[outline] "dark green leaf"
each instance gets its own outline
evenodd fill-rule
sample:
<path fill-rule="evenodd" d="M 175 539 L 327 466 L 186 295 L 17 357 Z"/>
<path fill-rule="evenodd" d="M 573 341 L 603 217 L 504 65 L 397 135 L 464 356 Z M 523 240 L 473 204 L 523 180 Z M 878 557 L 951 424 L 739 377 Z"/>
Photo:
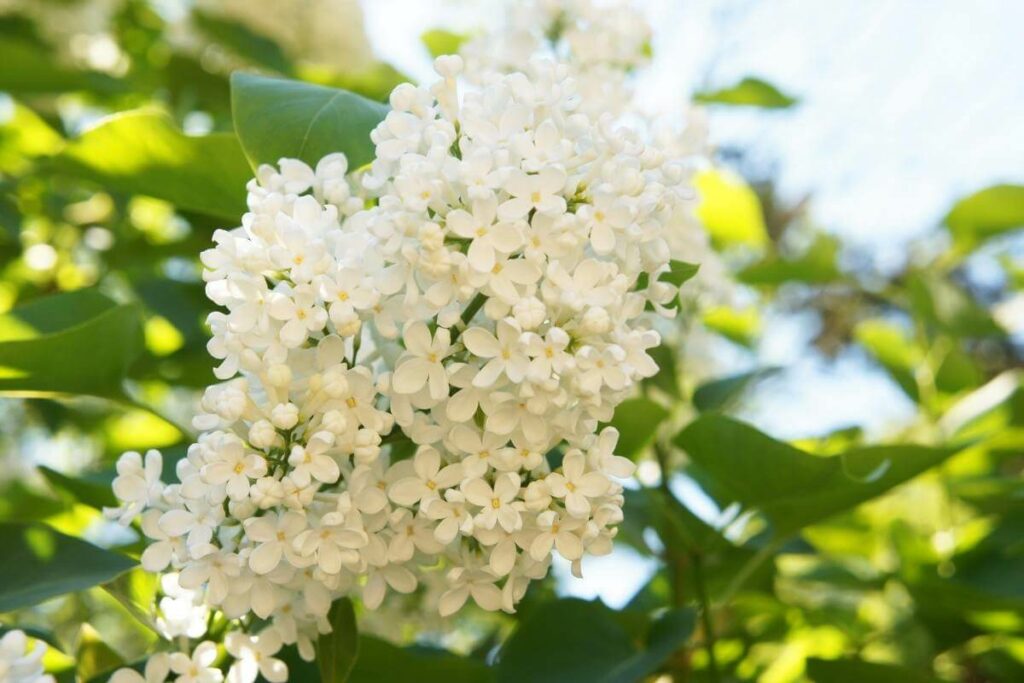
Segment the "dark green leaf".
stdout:
<path fill-rule="evenodd" d="M 772 84 L 758 78 L 746 77 L 735 85 L 718 90 L 701 92 L 694 95 L 694 101 L 706 104 L 718 104 L 736 106 L 750 106 L 775 109 L 790 107 L 796 103 L 796 99 L 782 92 Z"/>
<path fill-rule="evenodd" d="M 79 394 L 118 399 L 124 396 L 122 384 L 129 368 L 144 347 L 139 311 L 136 305 L 117 305 L 91 289 L 43 298 L 0 317 L 0 393 L 23 395 Z"/>
<path fill-rule="evenodd" d="M 105 119 L 70 144 L 61 158 L 71 170 L 118 191 L 155 197 L 170 202 L 179 208 L 206 214 L 237 224 L 245 210 L 246 184 L 252 175 L 241 148 L 233 135 L 220 133 L 196 137 L 184 135 L 165 114 L 151 110 L 138 110 L 113 115 Z"/>
<path fill-rule="evenodd" d="M 672 259 L 670 262 L 670 268 L 668 272 L 661 274 L 659 280 L 678 286 L 691 279 L 698 273 L 699 265 Z"/>
<path fill-rule="evenodd" d="M 692 634 L 694 620 L 690 610 L 671 610 L 650 627 L 643 647 L 638 647 L 620 617 L 626 613 L 616 613 L 598 601 L 590 602 L 574 599 L 563 599 L 538 606 L 519 627 L 502 649 L 497 669 L 499 683 L 512 683 L 634 683 L 655 672 Z"/>
<path fill-rule="evenodd" d="M 957 243 L 971 246 L 999 234 L 1024 226 L 1024 186 L 1016 185 L 997 185 L 979 191 L 958 201 L 946 216 L 944 221 Z"/>
<path fill-rule="evenodd" d="M 771 521 L 777 534 L 787 534 L 882 494 L 895 486 L 940 463 L 958 450 L 953 448 L 932 448 L 910 445 L 880 446 L 854 449 L 833 457 L 815 456 L 771 438 L 748 425 L 720 415 L 708 414 L 697 419 L 677 436 L 676 443 L 688 453 L 689 457 L 714 479 L 719 494 L 729 499 L 718 501 L 723 508 L 731 502 L 738 502 L 749 508 L 756 508 Z"/>
<path fill-rule="evenodd" d="M 656 387 L 674 398 L 682 398 L 678 378 L 678 371 L 676 359 L 676 352 L 671 345 L 663 343 L 647 352 L 659 367 L 657 374 L 644 380 L 644 385 Z"/>
<path fill-rule="evenodd" d="M 640 397 L 626 400 L 617 407 L 613 418 L 610 424 L 619 430 L 620 436 L 616 450 L 616 454 L 635 460 L 654 439 L 659 425 L 669 414 L 665 408 L 649 399 Z"/>
<path fill-rule="evenodd" d="M 114 472 L 110 471 L 72 477 L 45 466 L 41 466 L 37 469 L 55 488 L 68 492 L 73 498 L 80 502 L 98 509 L 105 507 L 114 507 L 118 504 L 111 488 Z"/>
<path fill-rule="evenodd" d="M 809 658 L 806 670 L 808 678 L 816 683 L 909 683 L 938 683 L 938 679 L 928 674 L 899 665 L 874 663 L 856 659 L 844 659 L 830 660 L 815 658 Z"/>
<path fill-rule="evenodd" d="M 706 382 L 695 390 L 692 401 L 695 407 L 701 412 L 714 411 L 723 411 L 733 407 L 744 394 L 748 390 L 764 379 L 773 376 L 779 372 L 779 368 L 772 367 L 760 369 Z"/>
<path fill-rule="evenodd" d="M 469 36 L 452 32 L 444 29 L 439 29 L 435 28 L 424 32 L 421 36 L 421 40 L 424 45 L 432 57 L 436 57 L 446 55 L 457 54 L 462 46 L 469 38 Z"/>
<path fill-rule="evenodd" d="M 364 636 L 360 638 L 358 659 L 349 679 L 350 683 L 394 683 L 400 681 L 414 681 L 418 683 L 489 683 L 495 679 L 492 671 L 481 661 L 458 656 L 444 650 L 420 646 L 401 648 L 374 637 Z"/>
<path fill-rule="evenodd" d="M 319 635 L 317 646 L 317 661 L 322 683 L 344 683 L 348 680 L 357 659 L 359 647 L 358 629 L 352 602 L 347 598 L 340 598 L 333 603 L 328 614 L 328 620 L 332 628 L 331 633 Z"/>
<path fill-rule="evenodd" d="M 297 158 L 313 166 L 329 153 L 342 152 L 346 154 L 350 169 L 358 168 L 372 161 L 375 149 L 368 135 L 387 113 L 387 107 L 347 91 L 295 81 L 271 78 L 244 73 L 234 73 L 231 78 L 233 115 L 236 131 L 246 154 L 253 166 L 265 163 L 275 164 L 282 158 Z"/>
<path fill-rule="evenodd" d="M 0 528 L 0 546 L 4 549 L 0 557 L 0 612 L 6 612 L 37 604 L 51 598 L 68 593 L 83 590 L 108 581 L 136 565 L 131 559 L 57 532 L 42 524 L 1 523 Z"/>

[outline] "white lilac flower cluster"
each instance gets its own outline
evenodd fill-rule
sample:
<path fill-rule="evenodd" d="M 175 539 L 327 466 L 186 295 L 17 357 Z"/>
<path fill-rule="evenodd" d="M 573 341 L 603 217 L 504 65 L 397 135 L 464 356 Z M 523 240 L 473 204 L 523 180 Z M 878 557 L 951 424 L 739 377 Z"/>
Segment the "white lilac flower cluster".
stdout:
<path fill-rule="evenodd" d="M 176 587 L 195 593 L 195 609 L 214 610 L 230 621 L 257 617 L 263 628 L 239 650 L 258 648 L 263 663 L 283 644 L 295 643 L 308 659 L 333 599 L 356 594 L 371 611 L 381 604 L 388 589 L 411 594 L 425 576 L 442 576 L 447 586 L 436 607 L 443 616 L 455 613 L 469 598 L 483 609 L 512 611 L 531 581 L 546 576 L 555 550 L 580 573 L 583 554 L 608 554 L 622 516 L 622 484 L 634 465 L 614 452 L 618 434 L 613 428 L 598 429 L 641 381 L 658 370 L 648 351 L 661 341 L 652 320 L 669 314 L 678 289 L 658 279 L 671 267 L 666 240 L 685 170 L 632 134 L 578 112 L 579 97 L 565 65 L 532 62 L 525 73 L 493 76 L 480 88 L 459 94 L 460 57 L 443 57 L 435 64 L 441 79 L 429 88 L 400 85 L 391 96 L 392 110 L 372 134 L 377 156 L 368 170 L 352 174 L 340 153 L 323 158 L 314 169 L 294 159 L 261 168 L 249 187 L 249 208 L 239 228 L 215 233 L 216 247 L 203 254 L 208 296 L 227 311 L 210 314 L 210 353 L 221 361 L 193 425 L 203 433 L 177 466 L 178 483 L 163 485 L 159 453 L 123 455 L 113 487 L 123 506 L 109 513 L 125 522 L 138 516 L 151 543 L 141 558 L 144 568 L 174 576 Z"/>
<path fill-rule="evenodd" d="M 466 75 L 472 81 L 481 82 L 492 72 L 510 73 L 522 70 L 533 58 L 544 57 L 559 61 L 569 67 L 582 99 L 581 110 L 594 115 L 609 113 L 617 115 L 627 110 L 632 96 L 631 83 L 634 72 L 650 63 L 652 29 L 634 3 L 624 0 L 521 0 L 509 4 L 497 30 L 487 32 L 468 41 L 459 51 L 466 63 Z"/>
<path fill-rule="evenodd" d="M 47 649 L 45 644 L 40 641 L 33 641 L 30 646 L 29 639 L 22 630 L 9 630 L 0 639 L 0 681 L 7 683 L 54 683 L 54 677 L 44 673 L 42 659 Z"/>
<path fill-rule="evenodd" d="M 696 215 L 699 199 L 691 175 L 711 165 L 706 113 L 701 107 L 688 105 L 682 118 L 653 117 L 639 103 L 633 87 L 638 75 L 651 63 L 653 30 L 643 13 L 629 0 L 516 0 L 507 4 L 502 18 L 495 27 L 467 41 L 458 51 L 467 64 L 465 76 L 470 83 L 483 83 L 493 72 L 512 73 L 526 69 L 531 60 L 550 57 L 568 66 L 581 98 L 579 109 L 594 118 L 611 113 L 615 120 L 638 130 L 648 146 L 657 149 L 689 171 L 677 186 L 684 201 L 677 202 L 672 229 L 665 234 L 674 258 L 701 263 L 701 276 L 692 291 L 710 304 L 732 300 L 734 284 L 725 264 L 710 244 L 707 232 Z"/>

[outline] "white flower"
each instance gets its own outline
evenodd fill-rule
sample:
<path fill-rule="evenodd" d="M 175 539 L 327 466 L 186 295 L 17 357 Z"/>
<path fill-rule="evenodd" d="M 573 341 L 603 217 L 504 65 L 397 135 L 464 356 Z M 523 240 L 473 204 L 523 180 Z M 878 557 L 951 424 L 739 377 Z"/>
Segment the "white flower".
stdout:
<path fill-rule="evenodd" d="M 571 561 L 578 559 L 582 556 L 584 546 L 580 534 L 583 524 L 582 519 L 571 517 L 561 518 L 556 511 L 548 510 L 537 516 L 536 522 L 539 532 L 535 537 L 529 548 L 530 555 L 536 560 L 540 561 L 549 556 L 553 545 L 564 558 Z"/>
<path fill-rule="evenodd" d="M 300 486 L 308 486 L 312 479 L 327 484 L 337 481 L 340 475 L 340 469 L 337 463 L 327 452 L 334 443 L 334 435 L 326 431 L 321 431 L 313 435 L 305 446 L 299 444 L 293 445 L 288 461 L 292 468 L 289 476 Z"/>
<path fill-rule="evenodd" d="M 150 655 L 146 662 L 143 675 L 132 669 L 123 668 L 114 672 L 110 679 L 110 683 L 165 683 L 170 672 L 170 657 L 168 653 L 159 652 Z"/>
<path fill-rule="evenodd" d="M 34 641 L 30 648 L 28 640 L 24 632 L 19 630 L 10 630 L 0 638 L 0 681 L 7 683 L 54 683 L 54 677 L 43 673 L 42 659 L 47 649 L 46 645 L 39 641 Z"/>
<path fill-rule="evenodd" d="M 218 459 L 203 466 L 201 475 L 208 483 L 216 485 L 225 485 L 228 496 L 236 501 L 248 496 L 251 479 L 257 479 L 265 475 L 267 470 L 265 459 L 259 455 L 246 453 L 244 445 L 240 440 L 225 440 L 217 454 Z"/>
<path fill-rule="evenodd" d="M 230 632 L 225 637 L 225 649 L 235 660 L 229 670 L 227 678 L 228 683 L 253 683 L 260 674 L 270 683 L 283 683 L 288 680 L 288 670 L 284 662 L 274 656 L 279 652 L 282 646 L 281 638 L 275 630 L 266 628 L 257 635 L 249 635 L 239 632 Z"/>
<path fill-rule="evenodd" d="M 532 176 L 521 170 L 514 170 L 505 181 L 505 188 L 512 197 L 498 206 L 498 217 L 505 222 L 525 218 L 532 209 L 543 214 L 557 214 L 564 213 L 566 209 L 566 199 L 560 194 L 566 183 L 566 173 L 556 166 L 547 166 Z"/>
<path fill-rule="evenodd" d="M 293 555 L 292 542 L 306 526 L 306 519 L 299 513 L 289 511 L 279 513 L 276 517 L 272 515 L 248 519 L 244 524 L 246 536 L 257 544 L 249 557 L 249 566 L 255 573 L 266 574 L 274 570 L 285 555 Z"/>
<path fill-rule="evenodd" d="M 591 499 L 603 495 L 610 486 L 609 479 L 599 472 L 586 471 L 585 456 L 577 451 L 566 453 L 563 459 L 561 473 L 553 472 L 544 479 L 553 497 L 564 498 L 567 512 L 574 517 L 582 518 L 589 515 L 591 508 Z"/>
<path fill-rule="evenodd" d="M 457 463 L 445 466 L 442 470 L 440 455 L 436 449 L 429 447 L 424 447 L 419 449 L 413 460 L 414 475 L 400 479 L 390 486 L 388 494 L 392 501 L 400 505 L 411 506 L 425 503 L 440 496 L 444 491 L 462 481 L 462 465 Z"/>
<path fill-rule="evenodd" d="M 474 385 L 481 388 L 491 387 L 503 373 L 513 384 L 522 382 L 530 363 L 521 340 L 522 333 L 518 326 L 506 319 L 497 323 L 497 336 L 480 327 L 472 327 L 466 330 L 462 338 L 464 344 L 473 354 L 488 361 L 476 375 L 473 381 Z"/>
<path fill-rule="evenodd" d="M 161 498 L 163 486 L 160 480 L 162 469 L 162 457 L 158 451 L 152 450 L 146 452 L 144 463 L 142 456 L 136 452 L 125 453 L 116 464 L 117 475 L 113 482 L 114 495 L 123 503 L 119 508 L 108 508 L 104 510 L 106 515 L 117 519 L 123 524 L 128 524 L 132 519 Z"/>
<path fill-rule="evenodd" d="M 450 332 L 444 328 L 438 328 L 432 338 L 426 325 L 421 322 L 411 322 L 404 327 L 403 336 L 406 349 L 405 360 L 400 362 L 392 379 L 392 385 L 395 391 L 401 394 L 411 394 L 428 385 L 432 399 L 439 400 L 448 395 L 448 381 L 446 371 L 442 361 L 450 354 Z"/>
<path fill-rule="evenodd" d="M 184 653 L 172 653 L 169 659 L 171 671 L 178 675 L 175 683 L 217 683 L 223 680 L 223 673 L 213 665 L 217 657 L 217 645 L 211 641 L 204 641 L 196 647 L 191 657 Z"/>
<path fill-rule="evenodd" d="M 522 519 L 519 511 L 513 502 L 520 490 L 520 477 L 513 473 L 503 473 L 496 478 L 493 488 L 482 479 L 473 479 L 463 483 L 461 489 L 467 501 L 482 508 L 474 517 L 474 524 L 485 529 L 493 529 L 497 523 L 506 531 L 511 533 L 520 529 L 522 525 Z"/>
<path fill-rule="evenodd" d="M 472 205 L 472 213 L 459 208 L 451 212 L 445 217 L 448 228 L 457 236 L 471 240 L 467 253 L 468 261 L 471 267 L 480 272 L 490 272 L 495 264 L 495 250 L 504 254 L 511 254 L 521 247 L 523 240 L 522 230 L 519 224 L 507 222 L 496 222 L 497 200 L 493 196 L 485 199 L 476 199 Z"/>

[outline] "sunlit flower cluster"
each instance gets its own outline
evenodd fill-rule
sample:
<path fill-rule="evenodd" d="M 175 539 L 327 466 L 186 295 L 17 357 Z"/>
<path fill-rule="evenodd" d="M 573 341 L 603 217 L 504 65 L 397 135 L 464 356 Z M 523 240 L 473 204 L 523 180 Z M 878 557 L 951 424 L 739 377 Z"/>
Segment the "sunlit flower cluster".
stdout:
<path fill-rule="evenodd" d="M 650 61 L 652 32 L 649 24 L 633 3 L 623 0 L 528 0 L 508 4 L 499 29 L 479 35 L 466 43 L 459 52 L 466 62 L 467 78 L 481 83 L 492 72 L 509 73 L 524 70 L 531 60 L 541 57 L 551 58 L 565 64 L 570 70 L 582 97 L 581 110 L 596 116 L 604 113 L 621 114 L 630 104 L 632 74 Z"/>
<path fill-rule="evenodd" d="M 159 453 L 124 455 L 113 487 L 123 506 L 108 513 L 126 522 L 139 515 L 150 544 L 141 558 L 145 569 L 174 576 L 174 586 L 199 597 L 185 611 L 161 604 L 162 619 L 176 621 L 174 631 L 197 639 L 210 609 L 232 621 L 253 615 L 266 624 L 258 633 L 263 660 L 292 642 L 309 658 L 333 598 L 356 594 L 370 610 L 380 606 L 388 590 L 410 594 L 425 576 L 443 575 L 446 585 L 436 609 L 449 616 L 471 600 L 484 609 L 512 611 L 531 580 L 545 577 L 555 551 L 580 574 L 583 555 L 608 553 L 622 515 L 622 484 L 634 465 L 614 454 L 618 432 L 600 427 L 641 380 L 658 371 L 648 351 L 661 342 L 651 319 L 669 315 L 678 289 L 661 279 L 671 268 L 665 234 L 679 202 L 683 169 L 629 132 L 583 114 L 568 68 L 549 62 L 532 62 L 525 73 L 493 76 L 482 88 L 459 94 L 460 57 L 444 57 L 435 64 L 441 79 L 429 89 L 402 85 L 391 96 L 392 110 L 372 134 L 377 156 L 367 171 L 350 175 L 344 155 L 329 155 L 312 168 L 294 159 L 261 168 L 249 187 L 249 210 L 239 228 L 215 233 L 216 247 L 203 254 L 208 297 L 226 310 L 209 316 L 218 383 L 206 391 L 194 426 L 203 433 L 177 466 L 178 484 L 162 484 Z"/>
<path fill-rule="evenodd" d="M 54 677 L 44 673 L 42 659 L 47 649 L 45 644 L 40 641 L 33 641 L 30 645 L 28 637 L 22 630 L 12 630 L 5 633 L 0 639 L 0 681 L 7 683 L 54 683 Z"/>

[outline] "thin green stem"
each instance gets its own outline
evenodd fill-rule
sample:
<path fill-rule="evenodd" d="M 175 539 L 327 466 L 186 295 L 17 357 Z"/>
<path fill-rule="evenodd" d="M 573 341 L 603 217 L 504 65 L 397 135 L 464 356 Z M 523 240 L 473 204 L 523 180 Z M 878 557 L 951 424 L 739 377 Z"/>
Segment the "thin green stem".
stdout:
<path fill-rule="evenodd" d="M 456 326 L 452 332 L 451 342 L 454 343 L 458 338 L 463 330 L 467 327 L 469 323 L 486 301 L 487 297 L 479 292 L 470 302 L 463 311 L 460 317 L 460 324 Z"/>
<path fill-rule="evenodd" d="M 703 569 L 703 558 L 697 553 L 691 553 L 691 562 L 696 590 L 701 612 L 701 617 L 704 634 L 704 642 L 708 657 L 708 672 L 711 683 L 719 683 L 720 677 L 715 651 L 715 645 L 716 639 L 711 610 L 711 604 L 708 596 Z"/>

